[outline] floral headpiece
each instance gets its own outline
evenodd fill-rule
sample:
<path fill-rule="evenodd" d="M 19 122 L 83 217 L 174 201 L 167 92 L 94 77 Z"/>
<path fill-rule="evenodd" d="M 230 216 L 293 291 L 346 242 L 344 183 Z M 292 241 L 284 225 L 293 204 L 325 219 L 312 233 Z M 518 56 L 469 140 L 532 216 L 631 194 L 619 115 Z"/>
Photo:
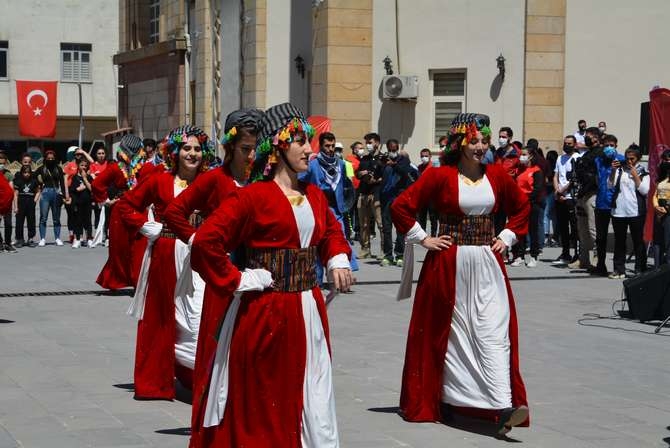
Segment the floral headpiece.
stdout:
<path fill-rule="evenodd" d="M 146 156 L 144 149 L 140 149 L 138 153 L 130 159 L 126 153 L 119 152 L 118 157 L 120 158 L 119 167 L 124 175 L 127 187 L 131 191 L 137 184 L 137 176 L 144 165 Z"/>
<path fill-rule="evenodd" d="M 467 113 L 460 113 L 452 120 L 446 152 L 448 152 L 467 145 L 469 141 L 476 137 L 477 132 L 481 132 L 484 137 L 490 137 L 492 133 L 490 127 L 490 120 L 488 116 L 483 114 Z"/>
<path fill-rule="evenodd" d="M 200 169 L 203 172 L 208 170 L 210 163 L 214 157 L 215 149 L 207 134 L 199 128 L 191 125 L 185 125 L 172 130 L 159 145 L 159 150 L 164 161 L 167 171 L 176 171 L 178 164 L 179 152 L 181 148 L 187 141 L 189 137 L 196 137 L 201 146 L 202 154 L 202 163 Z"/>
<path fill-rule="evenodd" d="M 299 133 L 304 133 L 309 140 L 316 134 L 314 128 L 306 119 L 300 110 L 289 103 L 284 103 L 268 109 L 260 123 L 260 130 L 258 136 L 254 166 L 251 175 L 251 181 L 266 180 L 271 174 L 274 167 L 278 162 L 279 150 L 286 151 Z"/>

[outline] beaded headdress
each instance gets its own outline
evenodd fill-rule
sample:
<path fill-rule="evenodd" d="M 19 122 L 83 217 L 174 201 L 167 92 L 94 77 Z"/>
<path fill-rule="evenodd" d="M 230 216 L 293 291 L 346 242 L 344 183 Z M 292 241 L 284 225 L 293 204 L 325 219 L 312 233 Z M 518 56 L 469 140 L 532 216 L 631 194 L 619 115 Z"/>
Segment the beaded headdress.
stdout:
<path fill-rule="evenodd" d="M 167 170 L 173 172 L 177 169 L 178 165 L 179 152 L 181 148 L 187 141 L 189 137 L 196 137 L 201 146 L 202 156 L 202 163 L 199 171 L 207 171 L 214 157 L 215 152 L 214 147 L 207 134 L 198 127 L 189 125 L 185 125 L 174 129 L 167 135 L 159 145 L 159 149 L 165 164 Z"/>
<path fill-rule="evenodd" d="M 477 132 L 481 132 L 484 137 L 491 137 L 490 121 L 489 117 L 483 114 L 469 113 L 459 113 L 452 121 L 448 137 L 447 152 L 459 148 L 459 146 L 466 146 L 472 139 L 476 137 Z"/>

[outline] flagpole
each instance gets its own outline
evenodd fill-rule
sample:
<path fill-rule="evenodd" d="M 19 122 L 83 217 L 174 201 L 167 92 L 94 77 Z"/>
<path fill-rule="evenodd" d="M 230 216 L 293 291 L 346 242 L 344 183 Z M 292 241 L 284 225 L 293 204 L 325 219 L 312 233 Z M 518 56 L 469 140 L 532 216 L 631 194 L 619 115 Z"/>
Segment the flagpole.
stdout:
<path fill-rule="evenodd" d="M 80 82 L 76 85 L 78 85 L 79 105 L 79 128 L 78 147 L 84 149 L 82 148 L 83 132 L 83 120 L 82 99 L 82 95 L 81 84 Z"/>

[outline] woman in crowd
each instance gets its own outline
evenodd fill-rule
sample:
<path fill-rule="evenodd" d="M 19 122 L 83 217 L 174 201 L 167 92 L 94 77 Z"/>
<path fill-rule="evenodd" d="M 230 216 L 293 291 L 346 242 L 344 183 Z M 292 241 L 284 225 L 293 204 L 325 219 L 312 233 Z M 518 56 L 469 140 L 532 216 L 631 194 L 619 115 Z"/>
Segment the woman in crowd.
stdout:
<path fill-rule="evenodd" d="M 108 164 L 107 160 L 106 151 L 104 146 L 99 146 L 95 151 L 95 160 L 85 151 L 79 148 L 79 150 L 89 162 L 89 173 L 92 177 L 94 179 L 106 169 Z M 96 202 L 93 207 L 94 215 L 95 216 L 93 226 L 97 229 L 103 205 Z"/>
<path fill-rule="evenodd" d="M 87 247 L 92 240 L 91 209 L 92 198 L 91 191 L 91 185 L 93 178 L 89 173 L 89 162 L 84 158 L 78 159 L 78 172 L 72 176 L 70 187 L 71 209 L 73 223 L 74 239 L 71 245 L 73 249 L 80 248 L 82 244 L 82 239 L 85 233 L 87 239 L 85 241 Z"/>
<path fill-rule="evenodd" d="M 520 157 L 520 166 L 519 173 L 516 180 L 517 184 L 521 190 L 527 197 L 530 204 L 530 212 L 528 234 L 530 238 L 530 259 L 526 266 L 532 268 L 537 267 L 537 260 L 540 250 L 540 239 L 539 226 L 544 208 L 544 187 L 545 173 L 538 163 L 540 158 L 537 147 L 523 148 Z M 525 262 L 526 242 L 526 238 L 522 238 L 513 247 L 514 260 L 511 265 L 515 267 L 522 266 Z"/>
<path fill-rule="evenodd" d="M 661 161 L 658 168 L 658 175 L 656 189 L 653 198 L 653 204 L 655 212 L 654 245 L 655 259 L 655 267 L 657 268 L 662 264 L 670 264 L 670 150 L 665 150 L 661 157 Z"/>
<path fill-rule="evenodd" d="M 39 231 L 40 237 L 39 246 L 42 247 L 46 245 L 46 227 L 49 211 L 51 211 L 54 230 L 55 244 L 62 247 L 63 243 L 60 238 L 61 226 L 60 220 L 61 208 L 63 201 L 63 196 L 66 190 L 65 185 L 65 176 L 62 168 L 58 165 L 55 152 L 52 150 L 46 150 L 44 164 L 36 170 L 36 175 L 40 186 L 41 194 L 39 203 L 40 209 Z"/>
<path fill-rule="evenodd" d="M 224 313 L 218 317 L 221 326 L 217 345 L 204 359 L 213 359 L 206 372 L 208 386 L 203 397 L 194 397 L 190 447 L 238 446 L 315 447 L 339 447 L 333 393 L 327 317 L 324 299 L 316 282 L 315 261 L 318 256 L 324 262 L 336 287 L 345 292 L 353 281 L 349 265 L 350 248 L 334 215 L 329 211 L 327 199 L 318 187 L 298 181 L 298 173 L 307 171 L 311 149 L 308 141 L 314 131 L 301 112 L 287 102 L 268 109 L 261 121 L 252 179 L 258 181 L 229 195 L 195 234 L 192 246 L 191 263 L 210 287 L 218 289 L 227 302 Z M 243 269 L 238 269 L 227 255 L 243 244 L 247 249 Z"/>
<path fill-rule="evenodd" d="M 39 184 L 29 165 L 23 165 L 20 170 L 19 175 L 14 178 L 13 182 L 15 194 L 16 224 L 16 247 L 22 247 L 26 245 L 33 248 L 36 244 L 33 240 L 36 234 L 35 217 L 36 219 L 35 209 L 40 197 Z M 27 220 L 28 239 L 24 241 L 24 224 Z"/>
<path fill-rule="evenodd" d="M 117 152 L 117 161 L 109 163 L 107 169 L 97 176 L 92 183 L 92 193 L 94 201 L 99 204 L 105 204 L 110 207 L 106 219 L 109 223 L 109 249 L 108 260 L 95 281 L 105 289 L 117 289 L 136 285 L 146 243 L 145 239 L 128 233 L 121 221 L 121 216 L 115 205 L 121 196 L 126 192 L 133 189 L 138 183 L 140 178 L 145 179 L 149 173 L 143 170 L 144 162 L 144 156 L 141 138 L 128 133 L 122 137 Z"/>
<path fill-rule="evenodd" d="M 0 215 L 4 215 L 11 212 L 12 208 L 14 193 L 11 184 L 6 180 L 4 176 L 0 176 Z"/>
<path fill-rule="evenodd" d="M 545 207 L 543 215 L 543 233 L 546 246 L 553 247 L 557 245 L 559 241 L 559 236 L 555 206 L 556 199 L 553 179 L 556 168 L 556 164 L 558 159 L 558 152 L 554 150 L 549 150 L 546 155 L 547 167 L 548 171 L 545 178 Z"/>
<path fill-rule="evenodd" d="M 227 118 L 224 129 L 225 134 L 222 140 L 225 153 L 222 165 L 198 176 L 192 184 L 169 205 L 164 214 L 164 220 L 182 242 L 189 244 L 197 228 L 195 223 L 205 219 L 218 208 L 222 200 L 238 188 L 247 184 L 255 154 L 256 139 L 259 121 L 264 112 L 256 109 L 243 109 L 232 112 Z M 211 354 L 215 352 L 220 324 L 220 316 L 224 314 L 227 297 L 221 297 L 217 288 L 205 287 L 201 317 L 197 337 L 192 343 L 197 346 L 193 379 L 193 405 L 198 405 L 208 385 L 207 366 L 211 364 L 211 359 L 203 360 L 202 356 L 206 353 Z M 194 295 L 203 281 L 197 273 L 193 271 L 191 288 Z M 177 293 L 179 301 L 182 295 L 187 296 L 190 292 L 182 293 L 179 289 Z"/>
<path fill-rule="evenodd" d="M 614 159 L 608 182 L 614 188 L 611 213 L 614 232 L 615 243 L 613 263 L 615 268 L 608 278 L 615 279 L 625 279 L 626 240 L 628 229 L 630 231 L 635 257 L 635 273 L 637 274 L 646 270 L 646 253 L 643 238 L 643 231 L 646 212 L 646 196 L 650 187 L 650 179 L 647 171 L 639 164 L 641 153 L 638 146 L 633 144 L 625 152 L 625 163 Z"/>
<path fill-rule="evenodd" d="M 459 114 L 452 123 L 443 167 L 427 170 L 419 180 L 396 199 L 392 209 L 395 224 L 399 232 L 407 234 L 407 242 L 420 244 L 428 250 L 418 282 L 407 342 L 399 410 L 406 420 L 414 422 L 433 422 L 447 418 L 450 410 L 490 418 L 498 423 L 498 434 L 506 434 L 513 426 L 528 425 L 528 411 L 525 388 L 519 369 L 517 320 L 512 292 L 501 254 L 524 237 L 528 229 L 529 201 L 501 165 L 481 164 L 491 137 L 488 115 Z M 429 237 L 416 221 L 417 212 L 431 203 L 436 208 L 441 226 L 438 237 Z M 496 236 L 494 232 L 494 215 L 502 210 L 508 218 L 505 228 Z"/>
<path fill-rule="evenodd" d="M 195 348 L 190 345 L 192 338 L 188 334 L 191 315 L 183 316 L 186 320 L 177 318 L 174 298 L 177 280 L 188 252 L 188 246 L 179 240 L 174 232 L 163 220 L 165 208 L 195 180 L 199 173 L 206 171 L 214 151 L 207 135 L 199 128 L 189 125 L 173 129 L 160 146 L 167 172 L 152 175 L 131 191 L 127 192 L 116 205 L 123 223 L 131 234 L 140 234 L 149 240 L 135 295 L 135 300 L 129 312 L 139 319 L 136 348 L 134 377 L 135 397 L 143 399 L 173 399 L 175 395 L 174 378 L 187 388 L 191 388 Z M 192 298 L 201 302 L 187 304 L 199 323 L 202 295 Z M 147 219 L 146 209 L 153 205 L 153 219 Z"/>

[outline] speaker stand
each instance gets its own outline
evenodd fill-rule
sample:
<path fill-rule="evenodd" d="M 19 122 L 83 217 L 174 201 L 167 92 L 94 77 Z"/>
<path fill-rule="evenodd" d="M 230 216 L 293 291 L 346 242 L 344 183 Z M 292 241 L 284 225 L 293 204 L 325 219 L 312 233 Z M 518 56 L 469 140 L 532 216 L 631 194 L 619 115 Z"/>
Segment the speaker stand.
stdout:
<path fill-rule="evenodd" d="M 655 334 L 658 334 L 663 327 L 670 321 L 670 316 L 668 316 L 654 331 Z"/>

